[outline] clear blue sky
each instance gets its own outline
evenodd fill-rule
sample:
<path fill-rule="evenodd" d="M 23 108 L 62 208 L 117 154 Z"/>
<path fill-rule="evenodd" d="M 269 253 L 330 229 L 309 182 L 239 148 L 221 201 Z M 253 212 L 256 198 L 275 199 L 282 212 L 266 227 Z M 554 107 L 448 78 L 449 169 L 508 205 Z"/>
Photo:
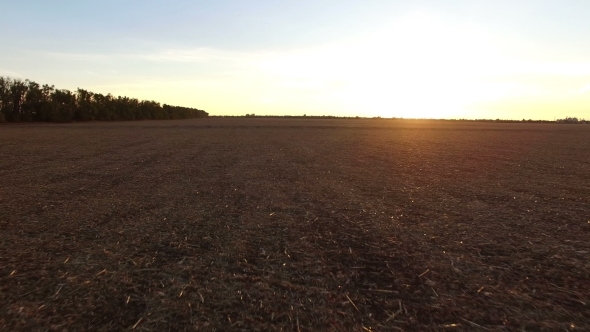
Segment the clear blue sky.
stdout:
<path fill-rule="evenodd" d="M 79 87 L 93 91 L 153 100 L 176 105 L 202 108 L 213 114 L 318 114 L 376 116 L 552 119 L 567 116 L 590 117 L 590 1 L 380 1 L 376 0 L 348 1 L 13 1 L 0 0 L 0 30 L 0 75 L 24 78 L 73 90 Z"/>

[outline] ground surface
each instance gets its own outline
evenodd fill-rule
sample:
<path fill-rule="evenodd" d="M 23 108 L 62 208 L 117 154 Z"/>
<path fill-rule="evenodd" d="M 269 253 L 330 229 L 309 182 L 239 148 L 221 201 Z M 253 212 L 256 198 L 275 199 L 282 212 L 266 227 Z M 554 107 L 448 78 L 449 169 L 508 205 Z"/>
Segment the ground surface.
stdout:
<path fill-rule="evenodd" d="M 590 331 L 590 126 L 576 125 L 414 122 L 367 120 L 210 119 L 116 123 L 0 125 L 0 330 L 42 331 L 121 330 L 153 331 L 180 330 L 411 331 L 415 330 L 566 331 Z"/>

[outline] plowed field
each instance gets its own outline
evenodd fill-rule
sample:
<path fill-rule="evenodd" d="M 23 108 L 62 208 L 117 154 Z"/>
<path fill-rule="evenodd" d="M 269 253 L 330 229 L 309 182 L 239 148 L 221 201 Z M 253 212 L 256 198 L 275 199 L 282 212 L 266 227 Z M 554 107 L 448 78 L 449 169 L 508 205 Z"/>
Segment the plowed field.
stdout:
<path fill-rule="evenodd" d="M 371 120 L 236 119 L 211 118 L 194 120 L 67 124 L 0 125 L 0 331 L 36 331 L 129 330 L 144 331 L 190 330 L 379 331 L 549 331 L 590 331 L 590 125 L 579 125 Z"/>

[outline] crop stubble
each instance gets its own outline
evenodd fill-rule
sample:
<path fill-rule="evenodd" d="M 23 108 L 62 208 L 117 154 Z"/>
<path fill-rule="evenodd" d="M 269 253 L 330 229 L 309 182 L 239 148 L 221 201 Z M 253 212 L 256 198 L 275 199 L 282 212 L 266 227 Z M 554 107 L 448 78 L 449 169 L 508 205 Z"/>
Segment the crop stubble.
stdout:
<path fill-rule="evenodd" d="M 422 330 L 589 330 L 590 326 L 590 126 L 372 120 L 212 119 L 110 123 L 7 125 L 0 127 L 0 330 L 241 330 L 373 330 L 377 331 Z"/>

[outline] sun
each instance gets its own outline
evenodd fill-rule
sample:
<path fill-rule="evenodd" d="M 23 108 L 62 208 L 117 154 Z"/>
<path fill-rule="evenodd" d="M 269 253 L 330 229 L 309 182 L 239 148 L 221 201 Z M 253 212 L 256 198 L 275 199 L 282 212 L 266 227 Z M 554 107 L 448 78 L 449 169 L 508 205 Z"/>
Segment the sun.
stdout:
<path fill-rule="evenodd" d="M 467 106 L 481 95 L 475 73 L 490 54 L 480 40 L 469 33 L 423 13 L 418 13 L 394 22 L 388 27 L 366 38 L 354 42 L 347 52 L 339 57 L 339 61 L 347 63 L 345 70 L 347 77 L 345 87 L 338 96 L 365 116 L 400 117 L 407 118 L 454 118 L 465 114 L 468 110 Z"/>
<path fill-rule="evenodd" d="M 394 19 L 391 23 L 361 37 L 294 50 L 284 53 L 269 53 L 256 58 L 252 63 L 261 86 L 253 95 L 261 94 L 260 101 L 270 96 L 287 104 L 321 114 L 331 113 L 352 116 L 418 118 L 471 118 L 471 105 L 504 95 L 494 84 L 486 81 L 486 76 L 502 67 L 498 56 L 483 35 L 470 29 L 425 13 L 418 12 Z"/>

